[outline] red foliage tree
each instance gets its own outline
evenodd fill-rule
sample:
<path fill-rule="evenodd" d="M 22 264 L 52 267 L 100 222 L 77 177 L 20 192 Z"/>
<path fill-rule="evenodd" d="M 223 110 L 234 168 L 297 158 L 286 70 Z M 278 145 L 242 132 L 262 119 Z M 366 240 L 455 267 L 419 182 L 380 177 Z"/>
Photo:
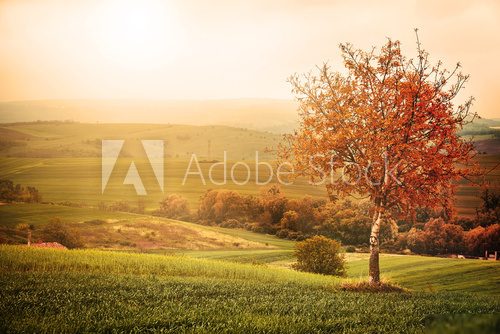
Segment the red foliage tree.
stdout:
<path fill-rule="evenodd" d="M 485 251 L 500 251 L 500 224 L 496 223 L 498 224 L 491 225 L 485 228 L 481 226 L 479 226 L 465 233 L 465 245 L 468 253 L 472 255 L 476 255 L 480 256 L 484 255 Z"/>
<path fill-rule="evenodd" d="M 428 59 L 428 54 L 421 48 L 417 37 L 417 59 L 407 59 L 402 55 L 399 41 L 388 40 L 378 53 L 373 50 L 367 52 L 353 48 L 349 43 L 340 45 L 346 71 L 342 73 L 332 71 L 328 65 L 320 66 L 318 75 L 292 76 L 290 80 L 300 105 L 300 125 L 294 134 L 287 136 L 281 151 L 281 159 L 293 160 L 296 174 L 309 176 L 312 182 L 325 184 L 331 198 L 348 195 L 366 195 L 374 205 L 370 237 L 370 249 L 369 274 L 371 283 L 380 284 L 379 257 L 379 234 L 381 222 L 389 216 L 392 210 L 410 210 L 418 206 L 433 207 L 437 205 L 450 206 L 454 180 L 472 173 L 471 159 L 474 155 L 472 143 L 458 136 L 458 130 L 474 116 L 468 111 L 472 103 L 472 97 L 457 108 L 452 102 L 469 78 L 459 72 L 459 63 L 453 71 L 446 71 L 440 62 L 433 66 Z"/>

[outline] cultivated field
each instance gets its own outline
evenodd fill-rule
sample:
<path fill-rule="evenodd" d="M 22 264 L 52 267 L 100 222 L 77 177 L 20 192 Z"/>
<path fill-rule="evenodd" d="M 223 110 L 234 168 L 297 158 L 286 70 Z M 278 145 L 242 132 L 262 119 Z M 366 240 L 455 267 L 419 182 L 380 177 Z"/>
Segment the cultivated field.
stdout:
<path fill-rule="evenodd" d="M 201 126 L 128 124 L 31 123 L 4 126 L 0 128 L 2 136 L 0 148 L 0 174 L 3 179 L 9 179 L 21 184 L 36 186 L 40 191 L 45 202 L 71 202 L 94 206 L 98 203 L 126 200 L 133 204 L 139 199 L 143 199 L 148 210 L 155 209 L 165 194 L 174 193 L 180 194 L 188 199 L 192 211 L 197 208 L 199 198 L 207 189 L 222 188 L 232 189 L 245 194 L 258 194 L 264 186 L 256 184 L 256 171 L 255 152 L 259 151 L 259 162 L 270 162 L 274 170 L 271 182 L 277 182 L 276 174 L 275 149 L 281 137 L 275 134 L 221 126 Z M 162 193 L 140 143 L 139 139 L 164 139 L 166 143 L 165 150 L 165 192 Z M 101 193 L 101 139 L 127 139 L 104 193 Z M 473 215 L 479 203 L 479 188 L 462 180 L 455 201 L 460 215 Z M 323 198 L 327 195 L 323 186 L 311 186 L 306 179 L 295 179 L 293 185 L 282 185 L 283 190 L 288 197 L 295 198 L 307 195 Z M 129 166 L 133 160 L 136 165 L 149 195 L 143 198 L 136 195 L 133 186 L 122 184 Z M 500 155 L 489 145 L 492 153 L 479 155 L 480 164 L 487 169 L 495 168 L 500 160 Z M 209 169 L 215 161 L 222 161 L 223 151 L 227 151 L 227 172 L 225 176 L 221 164 L 214 168 L 212 182 L 209 177 Z M 190 157 L 194 152 L 197 156 L 205 184 L 200 176 L 192 174 L 183 182 L 187 171 L 194 173 L 198 171 L 194 164 L 189 168 Z M 241 165 L 234 169 L 234 179 L 231 175 L 231 168 L 236 161 L 246 162 L 250 169 L 250 180 L 243 186 L 236 184 L 247 179 L 247 170 Z M 258 181 L 263 182 L 269 178 L 269 167 L 260 164 Z M 487 180 L 495 182 L 500 181 L 500 168 L 487 175 Z M 226 180 L 225 184 L 216 184 Z"/>

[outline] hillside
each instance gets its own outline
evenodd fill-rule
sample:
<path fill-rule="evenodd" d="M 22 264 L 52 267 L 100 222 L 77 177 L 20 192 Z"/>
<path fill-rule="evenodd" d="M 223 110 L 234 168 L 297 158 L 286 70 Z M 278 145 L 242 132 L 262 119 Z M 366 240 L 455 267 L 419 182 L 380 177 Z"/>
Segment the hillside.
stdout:
<path fill-rule="evenodd" d="M 264 186 L 256 184 L 255 152 L 259 151 L 259 161 L 271 162 L 276 173 L 276 148 L 282 137 L 272 133 L 225 126 L 204 126 L 161 124 L 102 124 L 51 122 L 4 124 L 0 127 L 0 174 L 2 179 L 9 179 L 15 182 L 38 187 L 45 202 L 69 202 L 95 206 L 100 202 L 125 200 L 135 203 L 140 199 L 144 201 L 148 210 L 157 209 L 159 201 L 168 193 L 177 193 L 189 199 L 192 211 L 197 208 L 199 198 L 206 190 L 214 188 L 227 188 L 246 194 L 258 194 Z M 101 139 L 124 139 L 125 143 L 105 191 L 101 193 Z M 164 193 L 159 187 L 140 141 L 144 139 L 161 139 L 165 141 L 165 172 Z M 478 159 L 483 167 L 488 170 L 495 168 L 500 160 L 499 138 L 490 133 L 486 135 L 477 134 L 483 138 L 475 142 L 480 153 Z M 461 180 L 457 195 L 458 213 L 464 215 L 473 215 L 479 203 L 479 188 Z M 325 187 L 309 185 L 307 179 L 299 178 L 291 185 L 282 185 L 285 195 L 294 198 L 308 195 L 325 198 Z M 132 185 L 122 185 L 127 169 L 132 161 L 137 165 L 137 169 L 148 192 L 148 197 L 137 196 Z M 234 182 L 247 179 L 247 172 L 243 166 L 236 167 L 233 180 L 230 171 L 236 161 L 247 162 L 250 170 L 249 182 L 244 187 Z M 224 177 L 222 166 L 213 169 L 213 183 L 209 179 L 209 170 L 214 162 L 223 160 L 225 150 L 227 155 L 227 172 Z M 189 175 L 183 183 L 186 172 L 197 172 L 196 165 L 188 165 L 193 152 L 197 157 L 205 183 L 199 175 Z M 270 174 L 266 165 L 259 165 L 259 180 L 266 180 Z M 497 182 L 500 178 L 500 171 L 497 167 L 487 177 L 488 181 Z M 490 124 L 485 120 L 481 120 L 479 131 Z M 278 182 L 275 173 L 272 182 Z"/>
<path fill-rule="evenodd" d="M 101 157 L 101 140 L 106 139 L 118 139 L 127 141 L 120 155 L 128 157 L 144 157 L 144 152 L 138 141 L 150 139 L 164 141 L 166 158 L 174 158 L 189 159 L 193 153 L 197 155 L 199 159 L 222 159 L 225 150 L 230 160 L 243 160 L 254 159 L 255 151 L 259 151 L 260 156 L 264 159 L 272 157 L 270 153 L 266 152 L 266 148 L 275 148 L 282 136 L 268 132 L 264 132 L 218 125 L 202 126 L 166 124 L 99 124 L 63 122 L 32 123 L 4 125 L 0 127 L 0 157 L 9 157 L 54 158 L 69 157 L 75 158 L 82 157 Z"/>
<path fill-rule="evenodd" d="M 210 250 L 214 249 L 221 250 L 290 249 L 293 242 L 281 240 L 273 236 L 268 236 L 246 231 L 239 231 L 215 227 L 209 227 L 191 223 L 137 214 L 113 212 L 104 212 L 96 209 L 67 207 L 55 205 L 33 204 L 0 205 L 0 243 L 26 243 L 25 235 L 15 230 L 16 224 L 25 223 L 34 225 L 33 240 L 37 240 L 44 225 L 48 223 L 54 217 L 60 218 L 65 225 L 80 235 L 86 247 L 116 250 L 149 251 L 157 251 Z"/>
<path fill-rule="evenodd" d="M 383 293 L 377 294 L 341 291 L 345 279 L 298 272 L 275 267 L 172 256 L 115 253 L 89 250 L 69 251 L 34 249 L 18 246 L 0 246 L 0 318 L 5 319 L 0 324 L 0 331 L 33 332 L 47 331 L 68 332 L 104 332 L 115 330 L 126 332 L 160 331 L 168 333 L 190 332 L 203 333 L 209 329 L 216 332 L 303 333 L 335 332 L 352 333 L 382 332 L 387 333 L 420 333 L 426 328 L 447 325 L 448 329 L 460 330 L 463 322 L 469 326 L 482 326 L 484 333 L 494 333 L 499 320 L 500 305 L 496 294 L 472 294 L 463 292 L 442 292 L 437 284 L 434 292 Z M 433 285 L 437 275 L 458 281 L 464 280 L 459 274 L 458 260 L 444 260 L 452 272 L 443 271 L 434 266 L 427 267 L 437 273 L 426 280 L 429 286 Z M 475 278 L 488 284 L 496 284 L 490 273 L 478 270 Z M 412 266 L 399 266 L 409 281 L 412 274 Z M 461 317 L 457 322 L 453 315 Z M 422 263 L 427 259 L 418 257 Z"/>
<path fill-rule="evenodd" d="M 45 100 L 0 102 L 0 123 L 24 122 L 58 120 L 69 120 L 78 122 L 103 123 L 142 123 L 165 124 L 169 123 L 197 125 L 222 125 L 249 128 L 262 131 L 269 131 L 280 133 L 291 131 L 296 126 L 297 116 L 297 104 L 292 100 L 262 99 L 229 99 L 227 100 L 88 100 Z"/>
<path fill-rule="evenodd" d="M 200 225 L 181 221 L 136 214 L 105 212 L 93 209 L 64 207 L 55 205 L 28 204 L 0 205 L 0 241 L 5 242 L 26 243 L 25 234 L 15 230 L 15 226 L 20 223 L 34 224 L 33 239 L 36 241 L 44 225 L 53 217 L 59 217 L 72 231 L 80 234 L 87 248 L 134 252 L 143 252 L 174 255 L 182 255 L 186 257 L 231 262 L 266 265 L 274 268 L 289 269 L 295 260 L 293 255 L 294 241 L 280 239 L 274 236 L 242 230 Z M 424 291 L 466 291 L 487 294 L 496 294 L 500 289 L 500 262 L 443 258 L 435 257 L 381 254 L 381 268 L 384 278 L 412 289 Z M 347 276 L 354 279 L 364 279 L 368 274 L 368 254 L 360 253 L 345 253 L 348 264 Z"/>

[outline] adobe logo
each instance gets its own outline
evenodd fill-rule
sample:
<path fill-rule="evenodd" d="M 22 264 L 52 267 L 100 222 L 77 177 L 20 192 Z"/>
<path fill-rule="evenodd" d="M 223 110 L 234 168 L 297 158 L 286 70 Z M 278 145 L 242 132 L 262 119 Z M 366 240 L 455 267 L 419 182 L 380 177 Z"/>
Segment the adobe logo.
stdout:
<path fill-rule="evenodd" d="M 101 162 L 102 172 L 101 176 L 102 194 L 105 190 L 118 158 L 121 150 L 124 144 L 124 140 L 102 140 L 102 151 Z M 141 143 L 146 153 L 147 158 L 153 170 L 156 179 L 162 192 L 164 192 L 164 144 L 163 140 L 141 140 Z M 135 163 L 131 162 L 126 175 L 123 181 L 123 184 L 133 185 L 138 196 L 139 195 L 147 195 L 147 193 L 143 183 L 140 177 Z"/>

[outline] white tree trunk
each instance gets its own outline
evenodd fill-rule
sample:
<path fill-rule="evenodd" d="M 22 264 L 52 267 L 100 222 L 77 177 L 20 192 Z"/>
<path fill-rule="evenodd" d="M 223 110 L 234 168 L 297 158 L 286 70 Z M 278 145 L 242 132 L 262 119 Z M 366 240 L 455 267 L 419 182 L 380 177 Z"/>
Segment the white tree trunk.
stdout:
<path fill-rule="evenodd" d="M 369 271 L 369 280 L 370 284 L 379 284 L 380 282 L 379 254 L 379 236 L 380 228 L 382 217 L 382 212 L 381 208 L 377 206 L 374 215 L 371 228 L 370 241 L 370 248 Z"/>

